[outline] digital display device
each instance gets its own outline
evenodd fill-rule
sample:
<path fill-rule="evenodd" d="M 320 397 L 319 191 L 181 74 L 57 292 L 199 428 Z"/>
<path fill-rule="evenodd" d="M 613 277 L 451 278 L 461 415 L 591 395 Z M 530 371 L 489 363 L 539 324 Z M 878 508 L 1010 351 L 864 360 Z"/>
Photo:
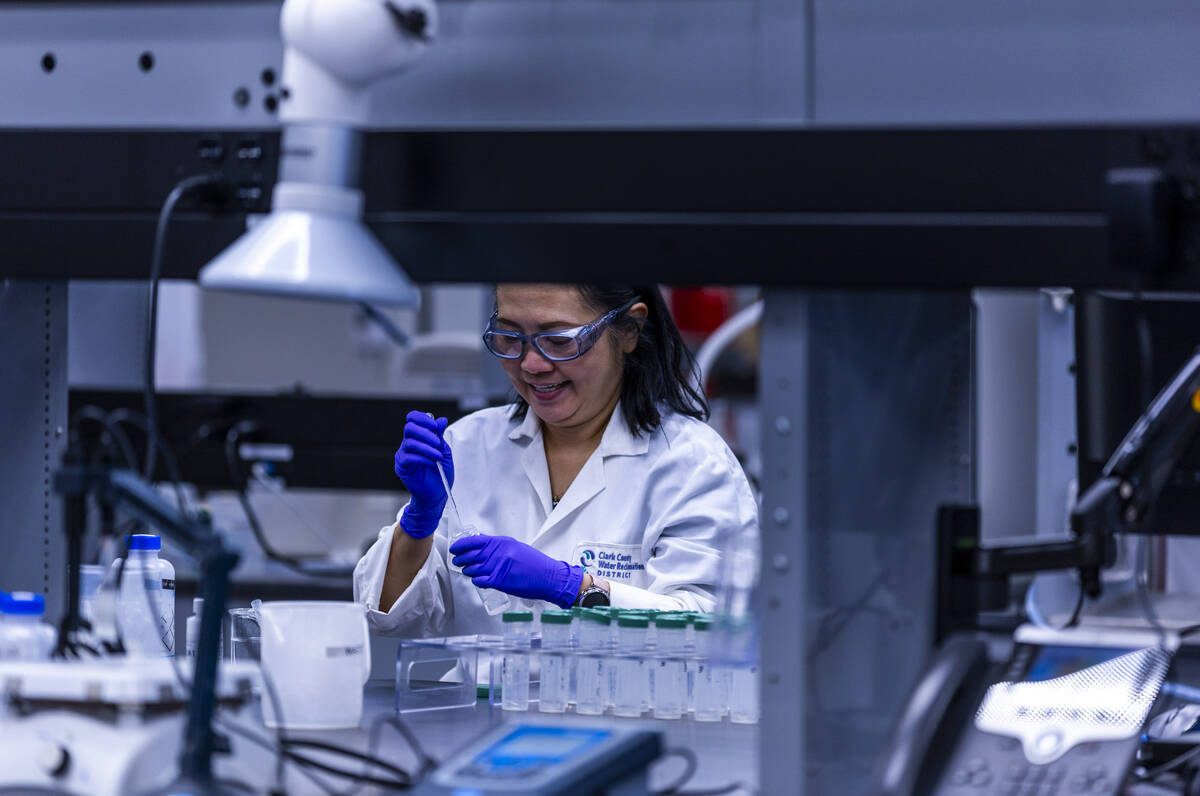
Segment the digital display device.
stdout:
<path fill-rule="evenodd" d="M 1044 681 L 1072 674 L 1081 670 L 1116 658 L 1133 651 L 1132 649 L 1108 647 L 1074 646 L 1045 646 L 1039 650 L 1024 680 L 1029 682 Z"/>
<path fill-rule="evenodd" d="M 545 727 L 519 726 L 477 755 L 461 773 L 479 776 L 518 776 L 529 775 L 547 768 L 564 762 L 588 750 L 610 738 L 613 733 L 608 730 L 593 728 Z"/>

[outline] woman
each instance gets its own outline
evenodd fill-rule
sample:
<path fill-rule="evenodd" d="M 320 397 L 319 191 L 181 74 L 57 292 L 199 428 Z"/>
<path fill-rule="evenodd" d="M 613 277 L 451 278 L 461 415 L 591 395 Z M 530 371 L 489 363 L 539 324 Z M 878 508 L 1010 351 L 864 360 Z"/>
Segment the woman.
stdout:
<path fill-rule="evenodd" d="M 734 534 L 757 532 L 757 508 L 743 471 L 722 439 L 704 423 L 708 406 L 690 382 L 694 366 L 657 288 L 539 285 L 499 285 L 495 310 L 483 338 L 489 350 L 500 358 L 518 396 L 514 404 L 477 411 L 450 426 L 421 412 L 409 413 L 394 469 L 413 497 L 358 563 L 354 579 L 355 599 L 365 603 L 373 630 L 409 636 L 432 636 L 497 631 L 500 619 L 485 612 L 478 588 L 496 588 L 511 595 L 514 608 L 606 604 L 621 607 L 708 611 L 714 607 L 720 543 Z M 457 530 L 436 465 L 441 462 L 463 522 L 479 532 L 447 544 Z M 449 568 L 447 559 L 463 569 L 464 578 Z"/>

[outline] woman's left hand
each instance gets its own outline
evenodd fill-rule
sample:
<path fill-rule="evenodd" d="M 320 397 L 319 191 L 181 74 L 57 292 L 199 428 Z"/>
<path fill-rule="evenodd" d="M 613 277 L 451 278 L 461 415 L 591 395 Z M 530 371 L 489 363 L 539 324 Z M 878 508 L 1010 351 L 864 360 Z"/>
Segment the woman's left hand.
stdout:
<path fill-rule="evenodd" d="M 583 568 L 550 557 L 533 547 L 510 537 L 477 534 L 456 540 L 450 547 L 453 564 L 462 568 L 464 574 L 470 577 L 477 586 L 496 589 L 518 597 L 544 600 L 564 608 L 570 607 L 577 598 L 584 574 Z"/>

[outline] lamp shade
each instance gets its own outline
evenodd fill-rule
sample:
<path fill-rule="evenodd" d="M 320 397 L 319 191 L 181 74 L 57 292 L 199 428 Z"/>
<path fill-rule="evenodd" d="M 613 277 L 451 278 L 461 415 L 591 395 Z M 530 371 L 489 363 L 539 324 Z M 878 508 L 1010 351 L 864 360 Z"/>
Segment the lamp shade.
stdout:
<path fill-rule="evenodd" d="M 413 308 L 420 305 L 420 293 L 357 215 L 296 209 L 277 209 L 260 220 L 199 272 L 199 283 L 206 288 L 289 296 L 303 298 L 357 302 Z"/>

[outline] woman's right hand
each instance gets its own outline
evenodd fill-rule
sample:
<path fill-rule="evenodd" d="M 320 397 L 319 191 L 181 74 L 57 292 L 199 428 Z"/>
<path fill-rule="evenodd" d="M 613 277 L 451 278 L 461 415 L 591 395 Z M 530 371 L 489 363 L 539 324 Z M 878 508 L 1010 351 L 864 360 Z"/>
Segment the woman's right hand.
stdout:
<path fill-rule="evenodd" d="M 448 483 L 453 484 L 454 472 L 451 451 L 443 436 L 448 423 L 446 418 L 434 418 L 424 412 L 412 411 L 407 414 L 403 441 L 394 458 L 394 470 L 413 497 L 401 518 L 400 525 L 408 535 L 418 539 L 430 536 L 436 529 L 446 502 L 447 496 L 436 466 L 441 462 Z"/>

